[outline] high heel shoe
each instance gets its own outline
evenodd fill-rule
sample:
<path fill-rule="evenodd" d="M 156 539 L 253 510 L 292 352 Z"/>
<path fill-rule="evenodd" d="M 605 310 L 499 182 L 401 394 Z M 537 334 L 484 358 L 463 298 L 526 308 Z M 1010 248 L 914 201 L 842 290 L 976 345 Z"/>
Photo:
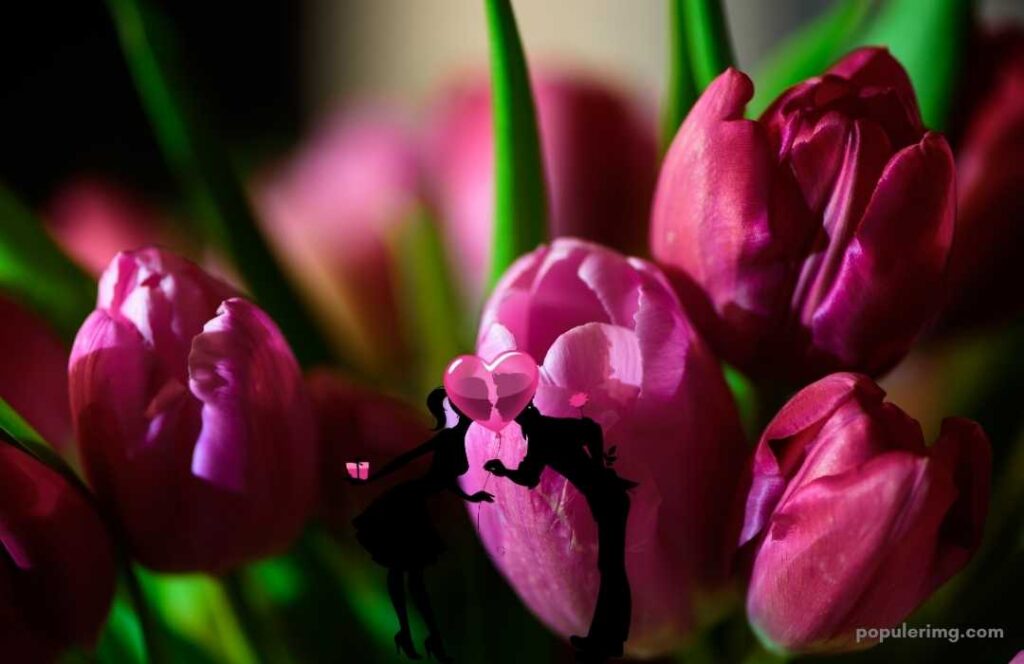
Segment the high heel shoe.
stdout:
<path fill-rule="evenodd" d="M 435 659 L 442 664 L 451 664 L 455 660 L 445 652 L 443 643 L 439 635 L 435 634 L 430 634 L 424 642 L 424 648 L 428 658 Z"/>
<path fill-rule="evenodd" d="M 415 660 L 421 659 L 421 656 L 415 651 L 410 633 L 404 630 L 397 633 L 394 638 L 396 649 L 399 654 L 404 654 L 407 658 Z"/>

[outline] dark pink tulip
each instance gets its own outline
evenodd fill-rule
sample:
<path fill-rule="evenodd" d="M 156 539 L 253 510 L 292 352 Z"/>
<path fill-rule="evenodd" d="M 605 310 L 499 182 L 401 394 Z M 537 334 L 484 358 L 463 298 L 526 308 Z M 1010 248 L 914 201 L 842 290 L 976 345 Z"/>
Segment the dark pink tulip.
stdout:
<path fill-rule="evenodd" d="M 283 551 L 298 534 L 315 500 L 317 443 L 311 410 L 298 365 L 280 331 L 263 311 L 188 261 L 161 250 L 145 249 L 118 254 L 101 278 L 97 307 L 79 331 L 70 358 L 71 408 L 85 470 L 97 494 L 121 522 L 135 556 L 148 567 L 169 571 L 220 571 L 250 559 Z"/>
<path fill-rule="evenodd" d="M 960 96 L 962 133 L 956 143 L 958 178 L 958 214 L 954 243 L 950 259 L 951 284 L 949 309 L 946 314 L 948 321 L 962 323 L 1011 316 L 1024 308 L 1024 301 L 1018 287 L 1021 262 L 1024 258 L 1024 155 L 1024 31 L 1018 28 L 980 35 L 968 64 L 967 86 Z"/>
<path fill-rule="evenodd" d="M 394 367 L 405 355 L 396 294 L 397 263 L 395 242 L 403 227 L 413 220 L 419 206 L 420 164 L 414 137 L 389 113 L 367 109 L 332 117 L 310 137 L 293 157 L 257 184 L 256 198 L 264 226 L 290 271 L 303 287 L 338 347 L 373 371 Z"/>
<path fill-rule="evenodd" d="M 82 492 L 61 475 L 21 450 L 5 442 L 0 442 L 0 611 L 0 651 L 4 662 L 47 662 L 55 660 L 62 651 L 75 646 L 89 648 L 93 646 L 109 609 L 114 591 L 115 572 L 114 553 L 108 533 L 95 508 L 88 503 Z"/>
<path fill-rule="evenodd" d="M 370 473 L 398 455 L 429 439 L 431 435 L 429 423 L 423 414 L 405 402 L 350 382 L 332 372 L 320 369 L 309 373 L 307 384 L 320 434 L 321 454 L 322 511 L 328 524 L 349 531 L 352 518 L 359 512 L 353 500 L 354 493 L 346 480 L 346 464 L 358 460 L 368 463 Z M 365 499 L 367 504 L 376 486 L 372 484 L 355 492 L 355 500 Z"/>
<path fill-rule="evenodd" d="M 637 106 L 621 92 L 593 80 L 563 73 L 545 72 L 536 78 L 534 87 L 548 187 L 552 237 L 573 236 L 598 242 L 630 254 L 644 250 L 649 209 L 657 171 L 657 154 L 654 117 Z M 484 76 L 449 92 L 441 102 L 427 147 L 444 229 L 467 294 L 479 298 L 486 280 L 492 235 L 494 156 L 489 83 Z"/>
<path fill-rule="evenodd" d="M 151 244 L 175 244 L 165 222 L 159 213 L 142 202 L 130 192 L 109 181 L 93 177 L 81 177 L 71 181 L 58 190 L 48 205 L 45 215 L 48 230 L 65 252 L 90 273 L 99 276 L 118 252 L 132 250 Z"/>
<path fill-rule="evenodd" d="M 627 571 L 632 588 L 633 618 L 627 650 L 635 655 L 658 655 L 676 648 L 696 624 L 701 601 L 722 587 L 731 547 L 722 508 L 732 502 L 745 455 L 738 419 L 718 364 L 694 330 L 661 272 L 649 263 L 588 242 L 563 237 L 519 259 L 508 270 L 486 304 L 476 350 L 484 360 L 511 349 L 529 352 L 542 366 L 535 403 L 543 414 L 559 417 L 589 416 L 603 427 L 607 449 L 617 445 L 617 473 L 640 484 L 633 492 L 627 532 Z M 474 424 L 466 437 L 470 468 L 463 481 L 465 491 L 493 491 L 495 503 L 469 507 L 487 551 L 524 601 L 551 629 L 563 636 L 586 633 L 594 609 L 598 587 L 596 528 L 584 500 L 562 477 L 547 469 L 533 491 L 482 471 L 484 461 L 498 457 L 509 467 L 516 467 L 527 449 L 518 424 L 512 423 L 498 435 Z"/>
<path fill-rule="evenodd" d="M 748 619 L 763 642 L 772 649 L 790 652 L 838 652 L 870 647 L 875 641 L 856 639 L 856 628 L 893 627 L 905 619 L 919 604 L 968 562 L 980 542 L 988 504 L 991 454 L 987 437 L 976 423 L 960 418 L 946 418 L 936 444 L 926 447 L 919 424 L 893 404 L 884 402 L 885 392 L 864 375 L 837 372 L 803 389 L 782 408 L 766 429 L 756 449 L 740 544 L 749 549 L 753 559 L 747 602 Z"/>
<path fill-rule="evenodd" d="M 908 76 L 886 50 L 869 48 L 852 52 L 823 75 L 788 89 L 757 121 L 744 119 L 744 109 L 753 92 L 752 82 L 733 68 L 720 75 L 698 100 L 676 136 L 663 165 L 654 204 L 650 242 L 655 259 L 670 274 L 684 303 L 724 358 L 759 377 L 807 377 L 846 367 L 878 375 L 899 360 L 942 304 L 943 282 L 954 222 L 954 166 L 946 139 L 923 128 Z"/>
<path fill-rule="evenodd" d="M 45 439 L 62 452 L 71 445 L 72 429 L 68 401 L 67 372 L 68 350 L 46 321 L 22 306 L 0 295 L 0 349 L 4 350 L 0 363 L 0 396 L 31 424 Z"/>

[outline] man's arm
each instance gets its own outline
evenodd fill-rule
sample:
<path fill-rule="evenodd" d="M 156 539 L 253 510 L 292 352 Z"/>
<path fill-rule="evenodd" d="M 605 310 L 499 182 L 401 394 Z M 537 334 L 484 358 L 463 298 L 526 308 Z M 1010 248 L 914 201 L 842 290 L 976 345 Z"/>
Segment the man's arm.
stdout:
<path fill-rule="evenodd" d="M 604 455 L 603 432 L 600 426 L 593 420 L 589 418 L 583 418 L 580 422 L 580 433 L 587 450 L 592 459 L 602 466 L 604 465 Z"/>
<path fill-rule="evenodd" d="M 491 459 L 484 464 L 484 469 L 499 477 L 504 477 L 520 485 L 531 489 L 536 487 L 539 483 L 542 470 L 544 466 L 528 453 L 516 469 L 509 469 L 498 459 Z"/>

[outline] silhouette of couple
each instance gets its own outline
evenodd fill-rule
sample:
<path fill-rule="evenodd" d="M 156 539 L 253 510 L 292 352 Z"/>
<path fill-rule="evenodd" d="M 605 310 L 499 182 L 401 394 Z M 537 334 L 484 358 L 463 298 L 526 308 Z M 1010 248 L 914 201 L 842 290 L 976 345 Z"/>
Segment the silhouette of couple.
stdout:
<path fill-rule="evenodd" d="M 458 417 L 456 425 L 446 429 L 445 390 L 437 387 L 429 396 L 426 405 L 436 420 L 435 437 L 396 458 L 361 483 L 373 481 L 387 475 L 428 453 L 434 454 L 427 473 L 396 485 L 376 500 L 353 521 L 359 541 L 377 563 L 388 569 L 388 591 L 401 628 L 395 636 L 396 649 L 411 659 L 420 659 L 411 637 L 405 594 L 406 577 L 412 599 L 430 632 L 423 645 L 426 653 L 442 662 L 450 662 L 424 585 L 423 569 L 436 561 L 445 547 L 426 510 L 426 498 L 448 489 L 469 502 L 493 502 L 493 495 L 484 491 L 468 494 L 458 484 L 458 478 L 469 469 L 464 437 L 472 421 L 448 402 Z M 518 467 L 510 470 L 497 458 L 483 464 L 486 471 L 532 489 L 537 486 L 546 466 L 565 477 L 585 497 L 598 527 L 600 588 L 588 635 L 570 637 L 580 662 L 601 662 L 620 655 L 628 634 L 631 615 L 631 594 L 625 567 L 625 533 L 630 502 L 627 490 L 637 485 L 618 476 L 606 463 L 601 427 L 588 418 L 573 419 L 546 417 L 531 403 L 515 418 L 528 442 L 528 451 Z"/>

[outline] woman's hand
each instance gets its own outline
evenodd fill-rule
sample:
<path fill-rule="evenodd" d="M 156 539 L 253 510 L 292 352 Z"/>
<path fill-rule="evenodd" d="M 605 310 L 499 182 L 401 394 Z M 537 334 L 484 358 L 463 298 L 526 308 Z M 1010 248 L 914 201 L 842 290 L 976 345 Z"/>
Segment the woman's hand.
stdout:
<path fill-rule="evenodd" d="M 494 503 L 494 497 L 491 493 L 484 491 L 478 491 L 469 497 L 469 502 L 478 503 L 485 502 L 490 503 Z"/>

